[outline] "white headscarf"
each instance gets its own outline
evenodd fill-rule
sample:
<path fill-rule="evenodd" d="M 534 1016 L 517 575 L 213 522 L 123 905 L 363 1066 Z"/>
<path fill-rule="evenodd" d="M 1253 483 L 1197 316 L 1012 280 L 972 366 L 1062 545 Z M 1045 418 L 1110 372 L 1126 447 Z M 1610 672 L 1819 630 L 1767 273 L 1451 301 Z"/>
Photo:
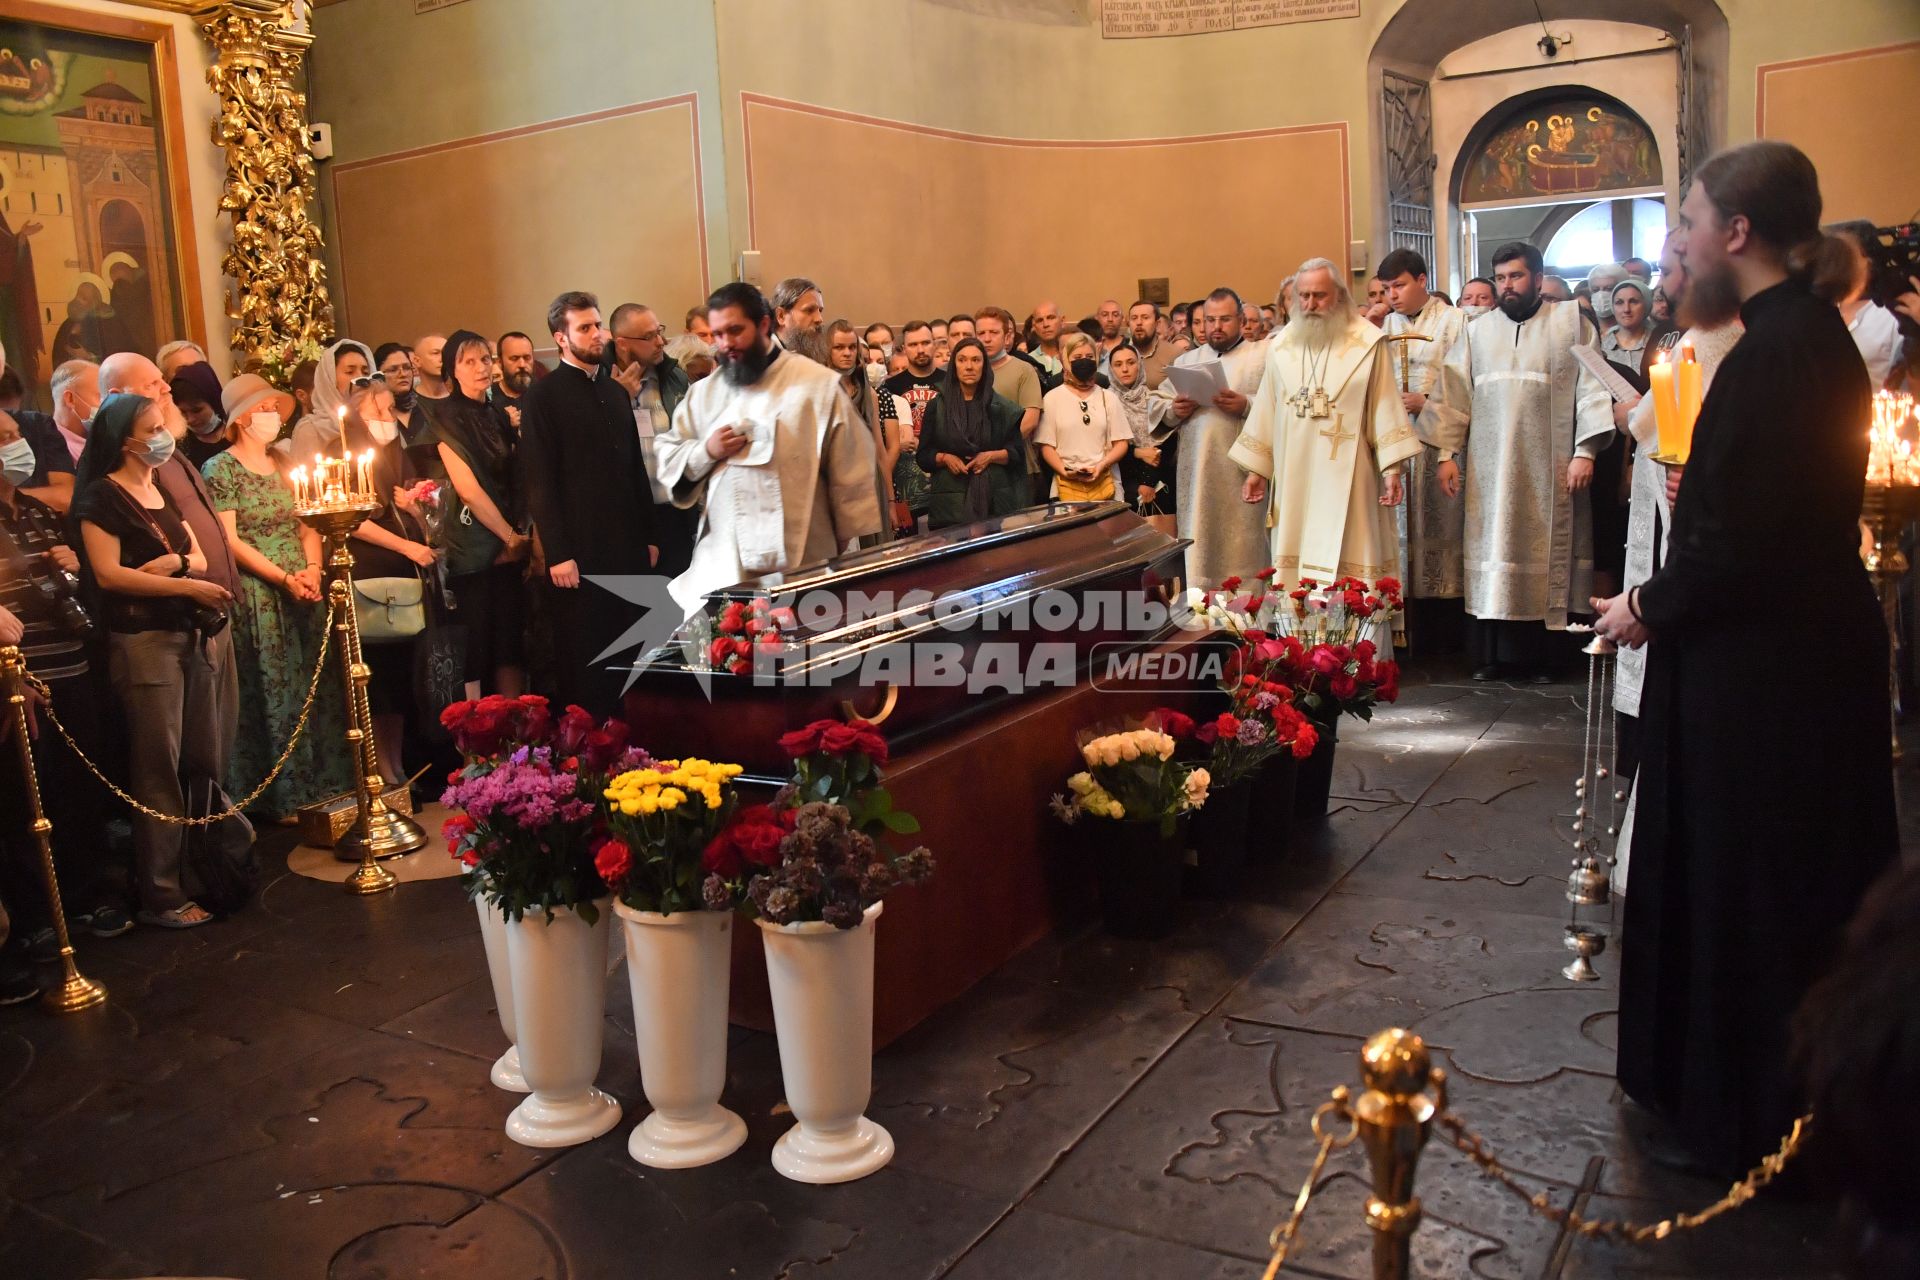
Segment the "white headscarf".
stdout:
<path fill-rule="evenodd" d="M 314 412 L 323 415 L 331 422 L 337 422 L 339 408 L 344 406 L 347 398 L 338 391 L 336 365 L 338 356 L 345 350 L 357 351 L 363 356 L 370 372 L 375 368 L 371 352 L 365 345 L 353 340 L 344 338 L 338 340 L 322 352 L 316 363 L 315 380 L 312 401 Z"/>

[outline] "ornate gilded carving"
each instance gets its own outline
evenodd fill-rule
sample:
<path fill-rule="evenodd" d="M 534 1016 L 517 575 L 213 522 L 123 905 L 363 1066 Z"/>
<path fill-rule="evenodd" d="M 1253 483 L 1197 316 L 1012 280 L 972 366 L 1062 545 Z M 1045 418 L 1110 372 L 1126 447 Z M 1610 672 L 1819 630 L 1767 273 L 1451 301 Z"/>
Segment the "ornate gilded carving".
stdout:
<path fill-rule="evenodd" d="M 315 197 L 315 170 L 307 139 L 307 98 L 296 86 L 301 59 L 312 41 L 303 0 L 230 0 L 202 16 L 201 24 L 217 55 L 207 77 L 221 105 L 212 136 L 226 153 L 226 176 L 219 207 L 232 219 L 232 241 L 220 264 L 229 280 L 228 315 L 235 322 L 229 343 L 245 359 L 259 358 L 271 372 L 283 372 L 332 335 L 333 313 L 327 291 L 320 230 L 309 217 L 309 202 Z"/>

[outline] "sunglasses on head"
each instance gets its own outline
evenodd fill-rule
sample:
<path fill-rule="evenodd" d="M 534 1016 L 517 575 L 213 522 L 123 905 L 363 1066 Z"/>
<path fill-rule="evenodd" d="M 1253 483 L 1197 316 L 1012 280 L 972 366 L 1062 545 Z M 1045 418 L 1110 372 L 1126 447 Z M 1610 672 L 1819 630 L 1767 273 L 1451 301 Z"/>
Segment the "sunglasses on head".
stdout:
<path fill-rule="evenodd" d="M 378 383 L 384 385 L 386 381 L 385 373 L 377 372 L 373 374 L 353 379 L 349 386 L 353 389 L 363 389 Z"/>

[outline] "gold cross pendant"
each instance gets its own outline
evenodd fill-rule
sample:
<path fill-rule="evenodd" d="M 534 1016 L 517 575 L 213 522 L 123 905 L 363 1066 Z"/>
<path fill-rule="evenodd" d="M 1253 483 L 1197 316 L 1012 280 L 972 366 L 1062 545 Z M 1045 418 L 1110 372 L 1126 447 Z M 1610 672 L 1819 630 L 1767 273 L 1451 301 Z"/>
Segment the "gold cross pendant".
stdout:
<path fill-rule="evenodd" d="M 1303 387 L 1295 392 L 1287 401 L 1296 416 L 1304 418 L 1311 416 L 1311 411 L 1313 404 L 1312 396 L 1307 389 Z"/>
<path fill-rule="evenodd" d="M 1341 445 L 1345 442 L 1356 438 L 1356 433 L 1342 429 L 1342 420 L 1340 415 L 1331 415 L 1330 423 L 1317 434 L 1330 441 L 1329 461 L 1337 460 Z"/>

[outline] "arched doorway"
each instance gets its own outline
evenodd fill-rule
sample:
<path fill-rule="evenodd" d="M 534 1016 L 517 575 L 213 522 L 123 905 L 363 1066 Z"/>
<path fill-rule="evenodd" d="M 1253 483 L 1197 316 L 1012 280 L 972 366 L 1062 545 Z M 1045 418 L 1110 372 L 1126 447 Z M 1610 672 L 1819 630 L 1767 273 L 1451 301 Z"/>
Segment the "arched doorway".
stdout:
<path fill-rule="evenodd" d="M 1595 265 L 1639 255 L 1654 261 L 1665 230 L 1667 184 L 1655 132 L 1630 108 L 1612 96 L 1577 86 L 1557 86 L 1522 94 L 1499 104 L 1474 125 L 1453 163 L 1449 202 L 1460 218 L 1460 276 L 1490 274 L 1492 250 L 1509 241 L 1528 241 L 1544 251 L 1550 272 L 1574 279 Z"/>
<path fill-rule="evenodd" d="M 150 269 L 153 251 L 145 221 L 136 206 L 124 200 L 109 200 L 100 209 L 97 242 L 101 252 L 100 271 L 109 281 L 109 304 L 124 327 L 133 350 L 150 353 L 156 349 L 154 316 L 155 303 Z"/>

